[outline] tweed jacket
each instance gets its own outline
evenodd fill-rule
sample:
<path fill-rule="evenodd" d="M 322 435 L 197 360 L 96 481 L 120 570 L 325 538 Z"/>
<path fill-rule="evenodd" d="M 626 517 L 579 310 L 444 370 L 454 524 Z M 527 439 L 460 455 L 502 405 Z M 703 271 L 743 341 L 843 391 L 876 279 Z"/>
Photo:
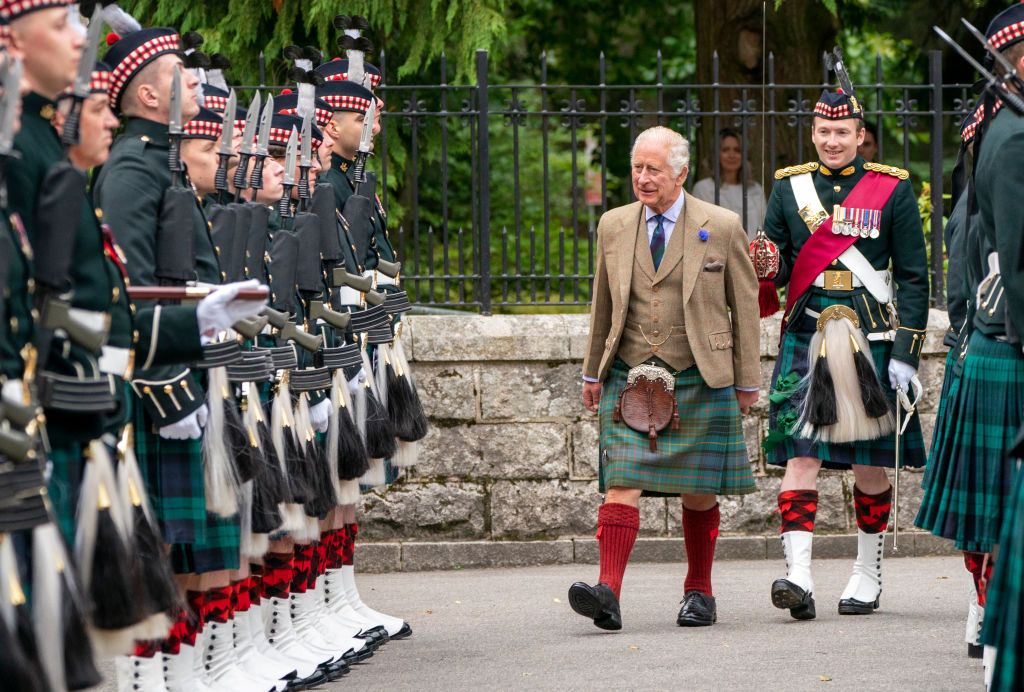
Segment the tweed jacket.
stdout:
<path fill-rule="evenodd" d="M 676 302 L 675 313 L 685 315 L 685 329 L 692 356 L 706 385 L 715 389 L 730 386 L 753 388 L 760 387 L 758 284 L 748 253 L 747 237 L 737 214 L 687 195 L 682 216 L 676 223 L 657 273 L 649 256 L 641 258 L 634 250 L 644 246 L 636 241 L 639 233 L 646 233 L 646 221 L 640 201 L 607 211 L 599 220 L 590 330 L 583 368 L 583 375 L 604 381 L 620 346 L 631 301 L 652 302 L 657 292 L 659 301 Z M 658 290 L 658 286 L 682 263 L 682 294 Z M 646 281 L 634 281 L 635 266 L 649 264 L 650 278 Z"/>

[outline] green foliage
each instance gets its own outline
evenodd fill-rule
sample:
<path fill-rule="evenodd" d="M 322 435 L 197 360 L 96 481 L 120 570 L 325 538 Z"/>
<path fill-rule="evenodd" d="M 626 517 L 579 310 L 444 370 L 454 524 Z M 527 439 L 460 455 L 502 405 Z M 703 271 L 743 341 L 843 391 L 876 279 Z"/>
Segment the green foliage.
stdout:
<path fill-rule="evenodd" d="M 352 0 L 342 5 L 329 0 L 209 0 L 200 4 L 189 0 L 124 0 L 121 4 L 125 10 L 152 26 L 174 26 L 182 31 L 197 30 L 207 39 L 203 50 L 225 53 L 233 60 L 230 77 L 237 83 L 258 84 L 258 56 L 262 50 L 267 60 L 267 83 L 283 83 L 289 66 L 281 56 L 284 47 L 291 44 L 314 45 L 330 57 L 339 54 L 335 41 L 341 33 L 333 27 L 333 18 L 341 12 L 366 16 L 372 25 L 368 34 L 378 48 L 385 49 L 400 78 L 418 73 L 437 61 L 443 51 L 447 51 L 453 66 L 456 80 L 469 81 L 473 74 L 473 56 L 477 49 L 501 49 L 506 38 L 505 0 Z"/>

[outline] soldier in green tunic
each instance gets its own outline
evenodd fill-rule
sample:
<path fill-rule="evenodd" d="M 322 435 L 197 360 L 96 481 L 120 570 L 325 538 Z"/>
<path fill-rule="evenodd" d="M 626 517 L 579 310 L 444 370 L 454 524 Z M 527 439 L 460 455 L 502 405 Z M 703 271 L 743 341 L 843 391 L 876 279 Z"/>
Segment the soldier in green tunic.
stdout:
<path fill-rule="evenodd" d="M 775 284 L 788 287 L 781 346 L 772 382 L 769 434 L 765 442 L 769 462 L 787 468 L 778 498 L 788 575 L 772 584 L 772 603 L 798 619 L 815 618 L 814 589 L 810 566 L 819 469 L 852 467 L 855 476 L 854 499 L 858 528 L 858 558 L 838 606 L 841 614 L 870 614 L 879 604 L 883 543 L 891 506 L 891 488 L 885 470 L 894 466 L 895 437 L 893 408 L 897 390 L 910 391 L 924 342 L 929 294 L 925 246 L 915 197 L 905 170 L 864 161 L 856 152 L 865 135 L 862 110 L 855 94 L 825 91 L 814 108 L 812 136 L 820 160 L 778 170 L 765 219 L 766 236 L 778 246 L 781 262 Z M 923 441 L 916 417 L 902 435 L 903 458 L 906 466 L 923 465 Z"/>

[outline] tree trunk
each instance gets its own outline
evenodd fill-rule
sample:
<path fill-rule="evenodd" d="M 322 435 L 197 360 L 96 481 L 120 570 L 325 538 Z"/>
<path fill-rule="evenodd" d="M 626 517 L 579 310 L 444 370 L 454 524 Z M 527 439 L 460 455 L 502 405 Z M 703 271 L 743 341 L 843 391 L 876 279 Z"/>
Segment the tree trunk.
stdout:
<path fill-rule="evenodd" d="M 819 0 L 785 0 L 777 11 L 774 0 L 767 0 L 767 51 L 774 54 L 774 76 L 765 72 L 768 80 L 778 84 L 816 85 L 803 89 L 774 89 L 774 115 L 765 127 L 764 140 L 767 153 L 764 169 L 766 194 L 775 168 L 815 158 L 810 141 L 810 118 L 797 118 L 787 114 L 788 110 L 810 110 L 819 95 L 823 72 L 822 55 L 837 43 L 838 20 L 824 8 Z M 717 83 L 745 85 L 748 110 L 768 110 L 762 102 L 762 9 L 765 3 L 754 0 L 695 0 L 698 83 L 714 84 L 714 54 L 718 55 Z M 718 89 L 718 110 L 728 114 L 716 118 L 705 118 L 697 146 L 698 160 L 707 175 L 713 174 L 717 152 L 717 130 L 726 126 L 744 132 L 744 118 L 729 113 L 740 110 L 743 89 Z M 750 180 L 761 182 L 762 118 L 754 115 L 745 118 Z M 701 98 L 702 111 L 716 110 L 714 90 L 704 89 Z M 766 93 L 767 107 L 771 106 L 772 92 Z M 693 173 L 700 174 L 700 166 Z"/>

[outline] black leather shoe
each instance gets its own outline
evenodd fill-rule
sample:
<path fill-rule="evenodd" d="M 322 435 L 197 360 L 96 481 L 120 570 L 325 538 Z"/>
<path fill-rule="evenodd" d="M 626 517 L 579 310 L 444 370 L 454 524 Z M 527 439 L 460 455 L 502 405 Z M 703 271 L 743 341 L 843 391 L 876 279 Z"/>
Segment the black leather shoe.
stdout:
<path fill-rule="evenodd" d="M 621 630 L 622 626 L 618 600 L 610 588 L 605 584 L 601 583 L 591 586 L 581 582 L 576 582 L 570 588 L 568 594 L 569 605 L 577 613 L 592 620 L 597 627 L 606 630 Z"/>
<path fill-rule="evenodd" d="M 390 636 L 390 640 L 395 640 L 407 638 L 412 635 L 412 631 L 411 627 L 407 622 L 403 622 L 402 628 L 395 634 Z"/>
<path fill-rule="evenodd" d="M 810 620 L 816 617 L 815 605 L 812 593 L 806 591 L 801 587 L 785 579 L 778 579 L 772 584 L 771 593 L 771 598 L 774 606 L 781 609 L 789 609 L 792 617 L 799 620 Z"/>
<path fill-rule="evenodd" d="M 342 659 L 340 659 L 329 664 L 322 669 L 327 675 L 329 681 L 333 681 L 338 679 L 348 673 L 350 669 L 349 664 Z"/>
<path fill-rule="evenodd" d="M 879 607 L 879 597 L 872 602 L 865 602 L 855 599 L 849 598 L 840 600 L 838 607 L 838 613 L 841 615 L 859 615 L 870 614 Z"/>
<path fill-rule="evenodd" d="M 697 590 L 691 590 L 686 593 L 682 602 L 682 606 L 677 617 L 677 625 L 685 627 L 709 626 L 715 623 L 717 619 L 717 610 L 715 598 Z"/>

